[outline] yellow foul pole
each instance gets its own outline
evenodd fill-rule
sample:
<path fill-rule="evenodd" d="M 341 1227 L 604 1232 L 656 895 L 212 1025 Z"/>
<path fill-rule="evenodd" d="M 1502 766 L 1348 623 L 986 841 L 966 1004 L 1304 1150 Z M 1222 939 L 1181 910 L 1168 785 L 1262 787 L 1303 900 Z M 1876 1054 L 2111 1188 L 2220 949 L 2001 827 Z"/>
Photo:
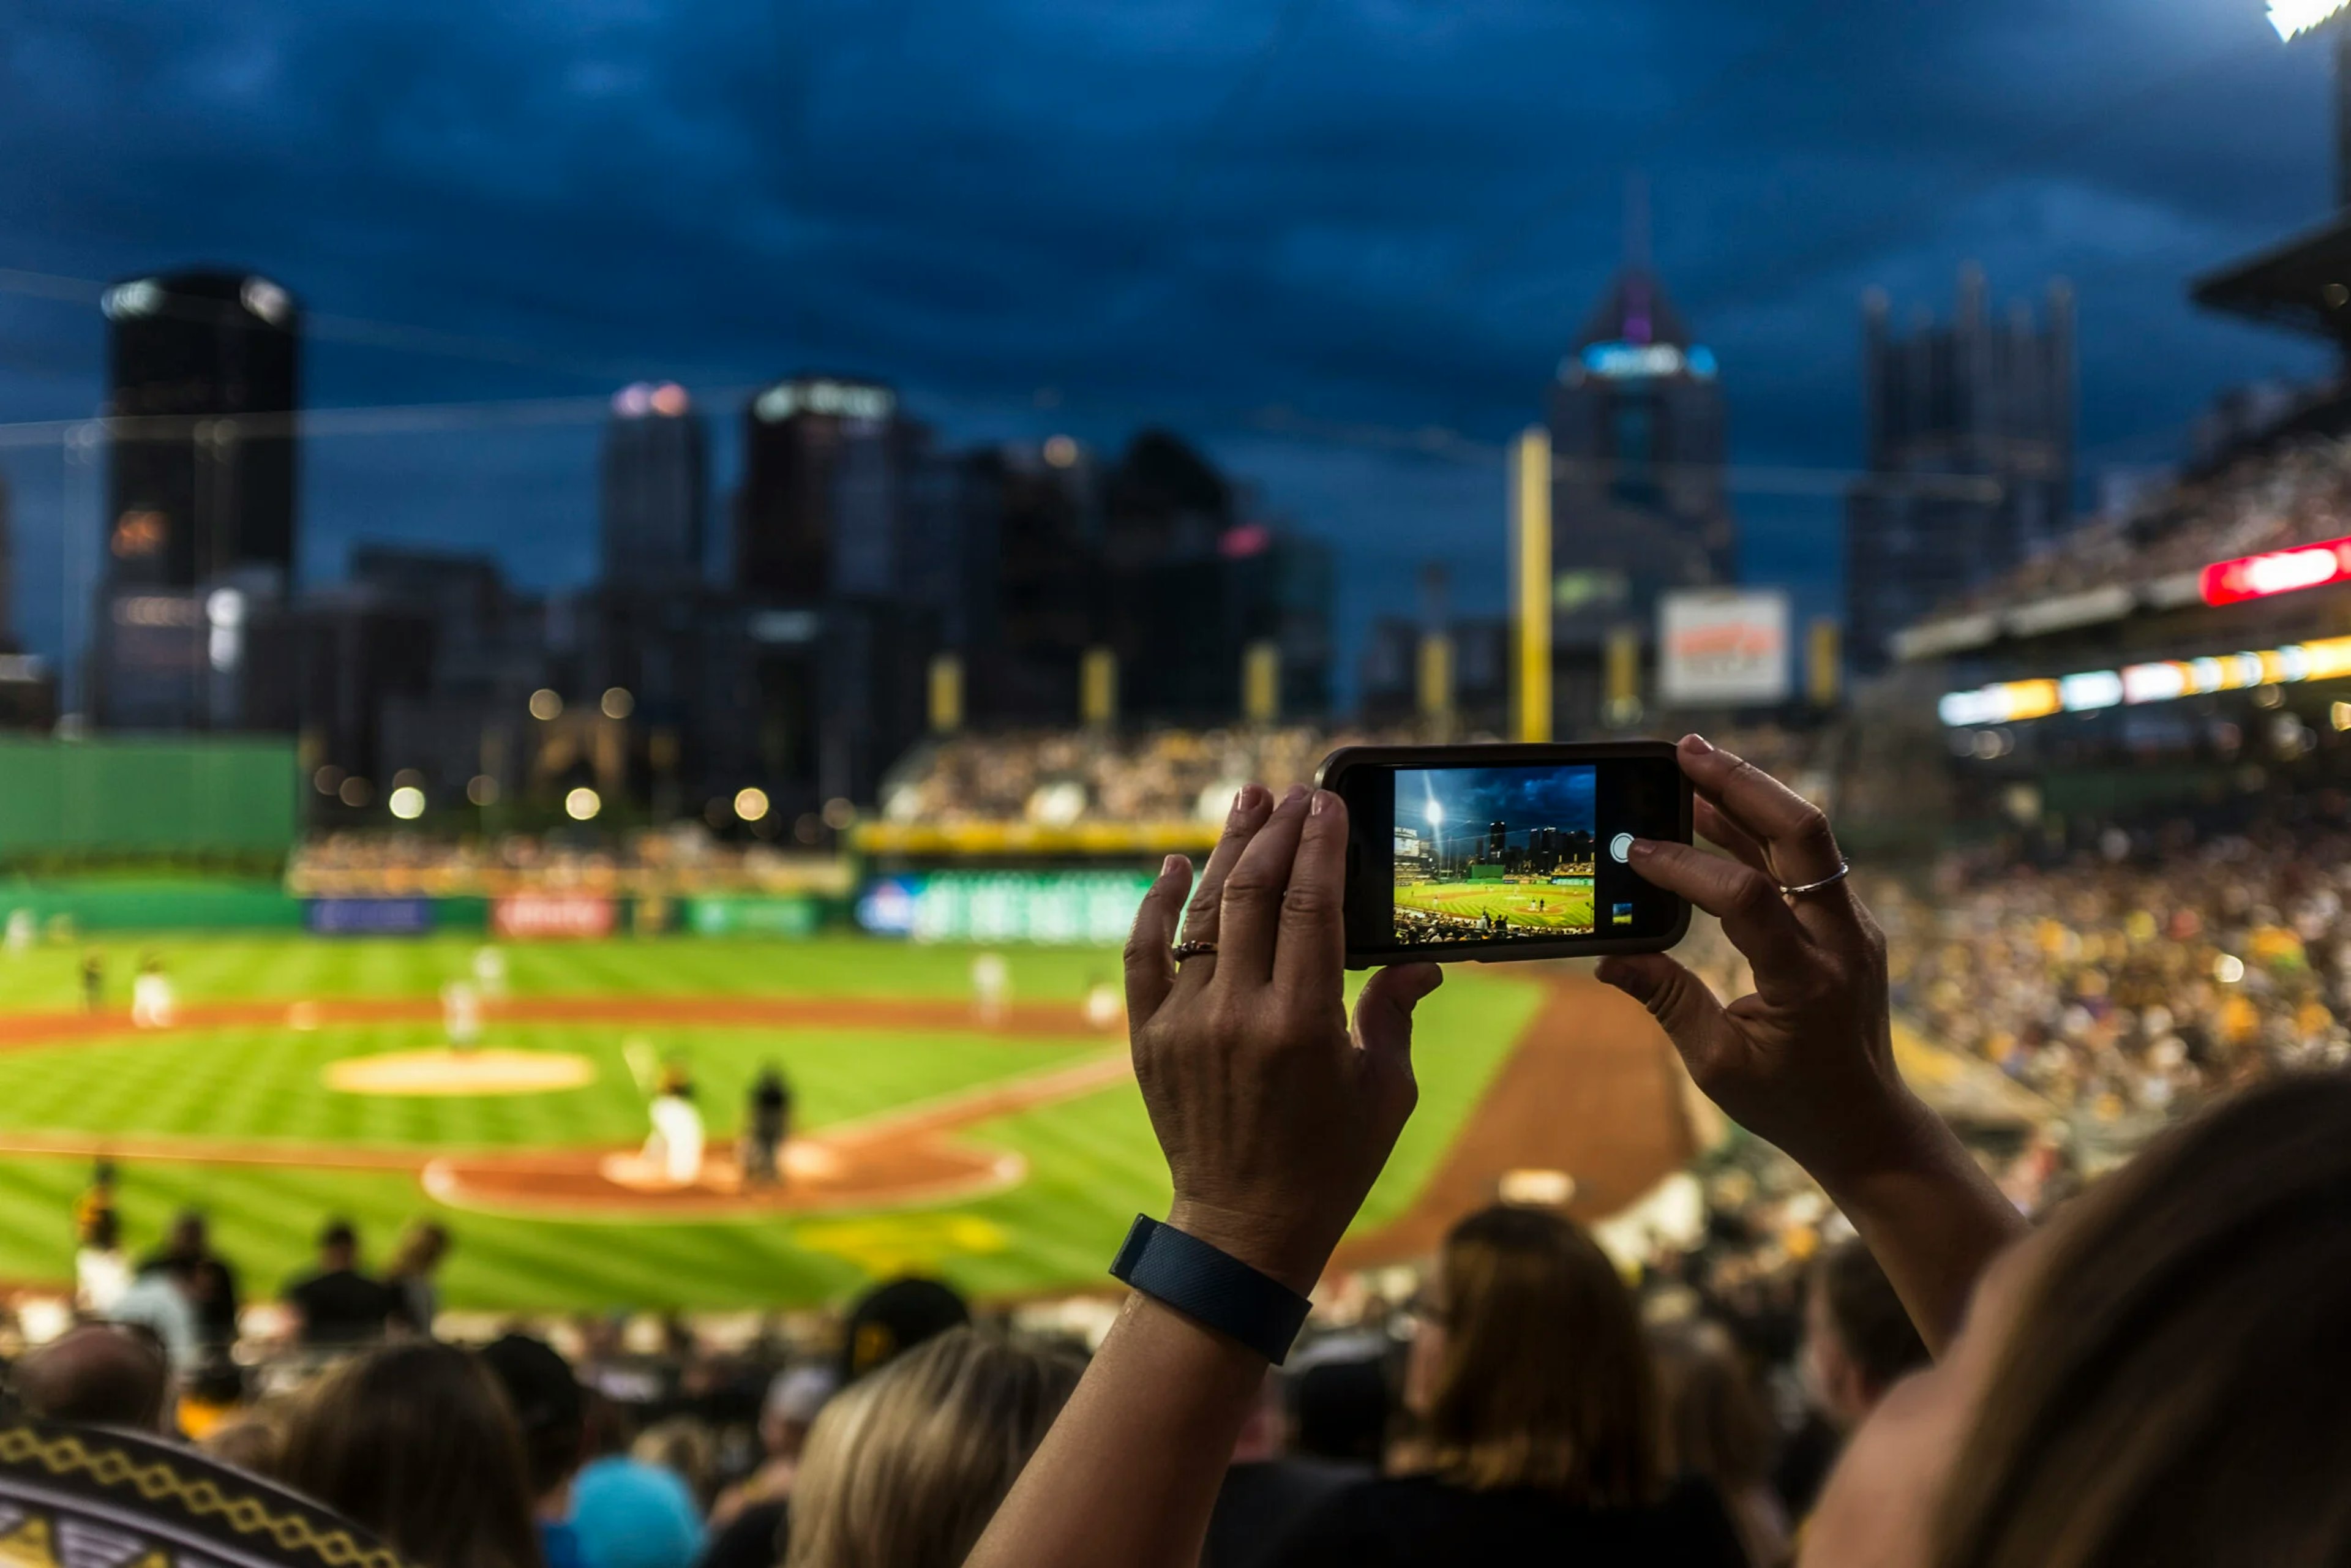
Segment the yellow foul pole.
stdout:
<path fill-rule="evenodd" d="M 1552 450 L 1547 430 L 1532 425 L 1523 432 L 1513 448 L 1511 486 L 1513 602 L 1518 663 L 1514 691 L 1515 737 L 1521 742 L 1548 742 L 1552 737 Z"/>

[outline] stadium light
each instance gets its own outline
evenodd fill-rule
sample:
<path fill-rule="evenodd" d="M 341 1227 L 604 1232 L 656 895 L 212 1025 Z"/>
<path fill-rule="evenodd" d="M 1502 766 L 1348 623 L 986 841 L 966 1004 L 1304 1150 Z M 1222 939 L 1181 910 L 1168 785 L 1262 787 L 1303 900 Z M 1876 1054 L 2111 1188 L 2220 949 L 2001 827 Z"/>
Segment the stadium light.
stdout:
<path fill-rule="evenodd" d="M 634 697 L 626 688 L 612 686 L 603 693 L 601 701 L 601 709 L 607 717 L 616 720 L 626 719 L 634 710 Z"/>
<path fill-rule="evenodd" d="M 412 785 L 405 785 L 392 790 L 388 797 L 387 804 L 392 816 L 402 821 L 413 821 L 421 817 L 425 810 L 426 799 L 423 789 Z"/>
<path fill-rule="evenodd" d="M 566 814 L 575 821 L 585 821 L 594 819 L 601 810 L 601 798 L 593 789 L 583 786 L 572 789 L 564 799 Z"/>
<path fill-rule="evenodd" d="M 2342 10 L 2351 0 L 2269 0 L 2268 19 L 2283 41 L 2289 40 L 2323 24 Z"/>
<path fill-rule="evenodd" d="M 560 695 L 551 689 L 543 687 L 534 692 L 528 700 L 528 710 L 533 717 L 545 721 L 553 719 L 560 716 L 564 706 Z"/>
<path fill-rule="evenodd" d="M 499 786 L 496 777 L 481 773 L 469 780 L 466 792 L 469 801 L 478 807 L 486 807 L 496 804 L 499 797 Z"/>
<path fill-rule="evenodd" d="M 766 792 L 756 787 L 747 787 L 737 791 L 733 802 L 736 815 L 743 821 L 751 822 L 764 819 L 769 811 L 770 803 Z"/>
<path fill-rule="evenodd" d="M 2221 606 L 2330 584 L 2351 579 L 2351 537 L 2211 563 L 2202 569 L 2199 576 L 2199 593 L 2206 605 Z"/>

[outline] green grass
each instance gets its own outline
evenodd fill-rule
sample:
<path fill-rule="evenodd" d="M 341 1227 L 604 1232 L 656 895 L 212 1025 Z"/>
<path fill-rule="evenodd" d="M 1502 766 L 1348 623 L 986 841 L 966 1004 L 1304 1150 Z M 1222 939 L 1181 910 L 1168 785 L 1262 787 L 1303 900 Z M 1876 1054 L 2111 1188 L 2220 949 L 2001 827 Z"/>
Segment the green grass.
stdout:
<path fill-rule="evenodd" d="M 1581 877 L 1566 887 L 1541 882 L 1402 883 L 1395 888 L 1394 904 L 1464 921 L 1489 915 L 1508 919 L 1511 926 L 1587 933 L 1594 926 L 1594 895 L 1593 880 Z"/>
<path fill-rule="evenodd" d="M 209 1211 L 225 1250 L 265 1292 L 300 1268 L 319 1219 L 347 1215 L 379 1252 L 406 1218 L 438 1212 L 459 1239 L 444 1280 L 452 1306 L 533 1310 L 785 1306 L 838 1299 L 869 1278 L 911 1267 L 939 1272 L 976 1293 L 1010 1293 L 1094 1282 L 1134 1213 L 1164 1209 L 1167 1176 L 1132 1084 L 998 1118 L 970 1130 L 970 1142 L 1024 1153 L 1029 1179 L 985 1199 L 927 1209 L 716 1222 L 590 1223 L 439 1211 L 408 1175 L 141 1162 L 124 1171 L 122 1201 L 130 1246 L 143 1250 L 182 1205 Z M 1071 1060 L 1102 1047 L 1081 1040 L 906 1030 L 494 1022 L 486 1044 L 583 1052 L 600 1068 L 595 1083 L 552 1094 L 465 1100 L 348 1096 L 323 1088 L 319 1070 L 344 1056 L 437 1044 L 439 1029 L 424 1021 L 319 1029 L 211 1028 L 0 1053 L 0 1129 L 324 1142 L 392 1148 L 550 1146 L 629 1143 L 644 1134 L 644 1106 L 620 1058 L 622 1040 L 637 1034 L 691 1061 L 715 1133 L 732 1127 L 747 1077 L 771 1057 L 792 1073 L 803 1124 L 815 1126 Z M 831 939 L 806 942 L 625 940 L 507 946 L 510 988 L 518 995 L 966 997 L 973 949 Z M 183 1002 L 426 996 L 465 971 L 475 940 L 373 941 L 271 937 L 108 944 L 119 988 L 145 952 L 162 957 Z M 1400 1211 L 1426 1179 L 1540 999 L 1535 986 L 1461 967 L 1425 1006 L 1415 1057 L 1422 1103 L 1364 1212 L 1366 1226 Z M 0 1280 L 62 1282 L 70 1268 L 69 1200 L 87 1176 L 80 1160 L 0 1157 Z M 0 956 L 0 1041 L 16 1014 L 78 1009 L 80 948 Z M 1015 998 L 1074 1000 L 1119 969 L 1114 950 L 1009 950 Z"/>

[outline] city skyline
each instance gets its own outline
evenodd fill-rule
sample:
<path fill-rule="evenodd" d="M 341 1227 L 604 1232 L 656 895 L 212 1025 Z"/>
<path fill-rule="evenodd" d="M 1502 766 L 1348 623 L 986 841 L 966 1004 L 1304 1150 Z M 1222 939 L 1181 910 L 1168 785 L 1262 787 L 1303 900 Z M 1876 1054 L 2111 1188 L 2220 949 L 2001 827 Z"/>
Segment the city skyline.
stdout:
<path fill-rule="evenodd" d="M 204 50 L 174 56 L 172 9 L 36 13 L 0 117 L 0 144 L 27 153 L 0 176 L 15 264 L 49 277 L 103 279 L 209 257 L 279 277 L 323 317 L 307 370 L 319 406 L 600 395 L 641 378 L 708 388 L 828 364 L 894 382 L 958 442 L 1069 432 L 1100 444 L 1146 423 L 1177 427 L 1341 552 L 1342 672 L 1370 615 L 1409 610 L 1420 561 L 1447 559 L 1465 612 L 1500 602 L 1499 468 L 1385 450 L 1426 424 L 1492 444 L 1537 415 L 1545 377 L 1619 257 L 1621 177 L 1649 171 L 1659 273 L 1723 363 L 1734 462 L 1830 470 L 1859 462 L 1858 294 L 1945 308 L 1956 264 L 1980 256 L 1999 302 L 2069 273 L 2082 298 L 2084 467 L 2173 455 L 2179 428 L 2219 385 L 2319 363 L 2302 345 L 2193 314 L 2183 280 L 2325 209 L 2325 50 L 2279 46 L 2252 5 L 2198 15 L 1976 7 L 1965 16 L 1874 17 L 1831 6 L 1779 18 L 1694 5 L 1637 16 L 1509 7 L 1445 21 L 1336 4 L 1100 17 L 1013 5 L 974 18 L 819 12 L 790 57 L 723 19 L 406 18 L 395 25 L 246 11 L 205 18 Z M 306 453 L 306 580 L 332 580 L 353 542 L 494 543 L 516 580 L 539 589 L 593 578 L 594 427 L 318 444 Z M 22 278 L 0 294 L 0 420 L 81 416 L 97 402 L 96 310 Z M 1743 576 L 1793 582 L 1803 610 L 1833 608 L 1836 484 L 1738 493 Z M 16 452 L 2 459 L 19 496 L 19 621 L 37 647 L 58 647 L 60 465 Z M 429 95 L 528 61 L 533 90 L 514 107 L 434 130 Z M 981 130 L 966 161 L 929 159 L 946 120 Z M 1562 99 L 1555 67 L 1606 60 Z"/>

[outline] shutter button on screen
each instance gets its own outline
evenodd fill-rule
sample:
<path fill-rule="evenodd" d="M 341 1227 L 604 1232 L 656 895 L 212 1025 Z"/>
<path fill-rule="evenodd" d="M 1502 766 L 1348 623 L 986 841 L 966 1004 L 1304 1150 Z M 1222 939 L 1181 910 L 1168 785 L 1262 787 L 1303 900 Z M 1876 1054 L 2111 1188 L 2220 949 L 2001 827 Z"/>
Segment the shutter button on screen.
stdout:
<path fill-rule="evenodd" d="M 1634 836 L 1628 832 L 1619 832 L 1610 840 L 1609 848 L 1612 857 L 1620 863 L 1627 861 L 1630 849 L 1634 841 Z"/>

